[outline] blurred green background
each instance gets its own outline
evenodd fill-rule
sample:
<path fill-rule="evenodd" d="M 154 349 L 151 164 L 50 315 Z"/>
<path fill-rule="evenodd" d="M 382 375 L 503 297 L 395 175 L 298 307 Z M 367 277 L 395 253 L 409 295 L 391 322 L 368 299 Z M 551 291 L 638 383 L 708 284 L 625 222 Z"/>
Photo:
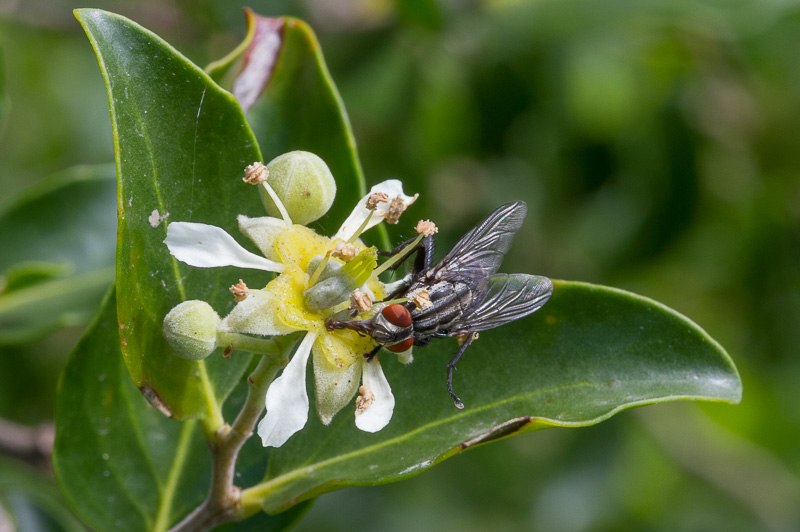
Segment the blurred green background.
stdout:
<path fill-rule="evenodd" d="M 439 224 L 442 250 L 498 203 L 523 198 L 530 215 L 502 269 L 617 286 L 651 297 L 693 318 L 728 350 L 742 373 L 745 400 L 738 406 L 679 403 L 626 412 L 590 429 L 540 431 L 472 450 L 405 482 L 378 487 L 345 489 L 319 498 L 297 530 L 800 530 L 800 121 L 800 5 L 793 2 L 646 0 L 250 0 L 97 1 L 90 6 L 59 0 L 0 0 L 0 209 L 26 188 L 69 166 L 113 162 L 113 145 L 105 87 L 90 44 L 70 11 L 78 7 L 98 7 L 124 14 L 160 35 L 201 66 L 227 53 L 244 35 L 243 4 L 264 15 L 296 15 L 312 23 L 351 118 L 368 183 L 396 176 L 421 195 L 414 217 L 430 217 Z M 80 316 L 55 333 L 0 345 L 0 417 L 30 426 L 51 420 L 58 370 L 82 331 Z M 23 529 L 73 529 L 46 477 L 17 462 L 0 458 L 0 524 L 4 506 L 30 507 Z"/>

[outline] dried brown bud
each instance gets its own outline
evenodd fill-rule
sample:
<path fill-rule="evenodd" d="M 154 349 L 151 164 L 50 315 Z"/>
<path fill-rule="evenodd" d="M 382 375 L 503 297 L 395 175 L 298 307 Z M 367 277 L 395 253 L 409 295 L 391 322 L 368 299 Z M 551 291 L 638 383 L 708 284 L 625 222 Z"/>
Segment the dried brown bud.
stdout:
<path fill-rule="evenodd" d="M 385 203 L 389 201 L 389 198 L 387 194 L 382 192 L 378 192 L 370 194 L 366 201 L 366 209 L 373 211 L 377 208 L 378 203 Z"/>
<path fill-rule="evenodd" d="M 413 296 L 412 300 L 416 306 L 417 310 L 421 310 L 433 305 L 430 300 L 430 294 L 426 289 L 422 289 Z"/>
<path fill-rule="evenodd" d="M 260 162 L 255 162 L 245 168 L 245 175 L 243 179 L 244 182 L 250 184 L 257 185 L 261 184 L 267 180 L 269 172 L 266 166 Z"/>
<path fill-rule="evenodd" d="M 359 389 L 359 393 L 362 394 L 356 398 L 356 409 L 357 413 L 361 414 L 368 409 L 370 405 L 374 402 L 375 396 L 371 389 L 366 386 L 362 385 Z"/>
<path fill-rule="evenodd" d="M 240 279 L 236 285 L 232 285 L 229 289 L 234 296 L 235 301 L 240 302 L 246 299 L 249 294 L 249 290 L 245 283 Z"/>
<path fill-rule="evenodd" d="M 336 242 L 335 248 L 332 253 L 333 256 L 341 259 L 346 262 L 348 262 L 354 258 L 357 254 L 357 250 L 354 245 L 348 243 L 342 242 Z"/>
<path fill-rule="evenodd" d="M 415 228 L 418 233 L 423 235 L 427 237 L 432 235 L 438 233 L 438 228 L 434 223 L 429 220 L 420 220 Z"/>
<path fill-rule="evenodd" d="M 355 289 L 350 296 L 350 309 L 359 313 L 364 312 L 368 310 L 372 307 L 372 301 L 369 295 L 360 291 L 359 289 Z"/>

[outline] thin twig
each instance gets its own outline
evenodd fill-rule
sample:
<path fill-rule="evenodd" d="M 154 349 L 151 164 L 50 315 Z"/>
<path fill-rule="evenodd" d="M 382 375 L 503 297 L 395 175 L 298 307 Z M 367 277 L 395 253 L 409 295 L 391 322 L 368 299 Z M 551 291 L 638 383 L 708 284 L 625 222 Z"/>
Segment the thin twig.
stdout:
<path fill-rule="evenodd" d="M 225 424 L 208 442 L 212 457 L 212 479 L 208 495 L 204 502 L 170 531 L 173 532 L 196 532 L 205 531 L 223 523 L 244 518 L 240 503 L 241 489 L 233 484 L 238 454 L 245 442 L 252 434 L 257 420 L 264 408 L 266 391 L 280 368 L 285 365 L 294 342 L 278 343 L 276 338 L 276 348 L 280 349 L 281 355 L 264 355 L 255 369 L 248 378 L 248 395 L 240 412 L 232 426 Z"/>
<path fill-rule="evenodd" d="M 20 459 L 41 469 L 49 470 L 51 466 L 51 457 L 53 446 L 55 429 L 52 422 L 43 423 L 35 427 L 29 427 L 0 419 L 0 454 Z"/>

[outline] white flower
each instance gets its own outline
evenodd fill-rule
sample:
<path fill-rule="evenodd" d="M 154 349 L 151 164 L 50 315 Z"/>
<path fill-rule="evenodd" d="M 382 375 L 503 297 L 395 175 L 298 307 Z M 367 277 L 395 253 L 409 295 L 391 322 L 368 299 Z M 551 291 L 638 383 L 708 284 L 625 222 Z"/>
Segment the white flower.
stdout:
<path fill-rule="evenodd" d="M 378 432 L 390 422 L 394 406 L 394 398 L 376 355 L 368 362 L 363 355 L 373 349 L 373 340 L 348 329 L 326 331 L 325 321 L 331 314 L 348 306 L 350 289 L 345 290 L 349 282 L 381 300 L 385 293 L 384 287 L 373 273 L 376 263 L 374 251 L 356 239 L 361 232 L 380 223 L 389 213 L 388 205 L 380 205 L 373 213 L 365 207 L 368 195 L 363 198 L 332 239 L 321 236 L 305 226 L 287 224 L 284 220 L 268 217 L 257 218 L 239 217 L 239 229 L 254 242 L 264 256 L 255 255 L 238 244 L 227 232 L 217 227 L 198 223 L 174 222 L 169 225 L 165 242 L 173 256 L 190 265 L 200 267 L 234 266 L 275 272 L 280 274 L 263 289 L 250 289 L 247 298 L 237 304 L 219 325 L 218 331 L 270 336 L 307 331 L 286 368 L 270 386 L 266 396 L 266 414 L 259 424 L 258 433 L 264 446 L 280 446 L 307 423 L 309 404 L 306 383 L 306 367 L 312 353 L 318 415 L 324 424 L 329 424 L 334 415 L 352 400 L 359 388 L 363 390 L 356 413 L 356 427 L 367 432 Z M 323 267 L 330 280 L 314 275 L 321 257 L 336 247 L 336 240 L 350 241 L 359 253 L 345 265 L 333 258 Z M 417 198 L 403 194 L 401 182 L 390 180 L 374 186 L 370 193 L 384 192 L 403 210 Z M 309 304 L 308 289 L 312 286 L 330 289 L 310 301 L 336 301 L 331 308 L 317 308 Z"/>

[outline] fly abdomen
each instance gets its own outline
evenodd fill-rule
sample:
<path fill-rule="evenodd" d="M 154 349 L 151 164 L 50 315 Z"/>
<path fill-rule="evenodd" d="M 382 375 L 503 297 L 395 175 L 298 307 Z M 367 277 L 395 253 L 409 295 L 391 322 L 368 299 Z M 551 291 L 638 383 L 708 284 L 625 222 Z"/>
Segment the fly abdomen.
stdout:
<path fill-rule="evenodd" d="M 466 283 L 460 282 L 439 281 L 426 288 L 429 293 L 430 305 L 424 307 L 411 313 L 415 335 L 419 337 L 427 337 L 443 331 L 460 320 L 467 310 L 471 307 L 473 300 L 473 292 Z"/>

